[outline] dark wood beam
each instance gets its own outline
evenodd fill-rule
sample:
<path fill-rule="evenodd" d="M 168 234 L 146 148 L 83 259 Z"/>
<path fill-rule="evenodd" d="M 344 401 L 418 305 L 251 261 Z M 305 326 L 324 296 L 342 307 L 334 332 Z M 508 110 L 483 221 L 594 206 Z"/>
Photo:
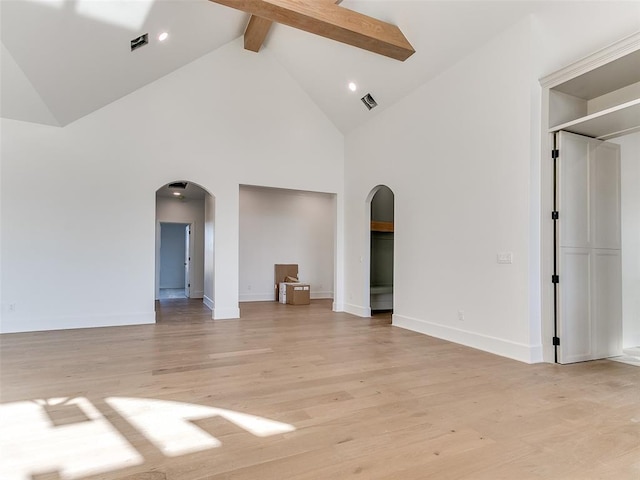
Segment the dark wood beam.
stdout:
<path fill-rule="evenodd" d="M 283 24 L 395 59 L 403 61 L 416 52 L 397 26 L 376 19 L 350 10 L 327 1 L 307 0 L 210 0 L 210 1 L 244 11 L 262 19 Z M 254 46 L 257 40 L 252 40 Z"/>

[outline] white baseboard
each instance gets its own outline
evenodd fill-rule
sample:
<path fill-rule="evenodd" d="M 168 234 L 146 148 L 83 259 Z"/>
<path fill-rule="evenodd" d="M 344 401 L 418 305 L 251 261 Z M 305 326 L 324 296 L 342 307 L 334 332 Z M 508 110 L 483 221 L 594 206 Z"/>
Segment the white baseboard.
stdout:
<path fill-rule="evenodd" d="M 624 335 L 623 342 L 623 348 L 631 348 L 635 347 L 640 346 L 640 333 L 635 333 L 637 334 L 630 334 Z"/>
<path fill-rule="evenodd" d="M 367 318 L 371 317 L 371 309 L 360 306 L 349 304 L 343 304 L 343 311 L 347 313 L 361 317 Z"/>
<path fill-rule="evenodd" d="M 204 298 L 204 291 L 192 291 L 190 292 L 190 296 L 189 298 L 195 299 L 199 299 Z"/>
<path fill-rule="evenodd" d="M 268 293 L 246 294 L 239 294 L 239 302 L 254 302 L 275 301 L 275 296 L 273 292 Z M 333 299 L 333 292 L 319 292 L 311 291 L 310 295 L 310 299 Z"/>
<path fill-rule="evenodd" d="M 554 346 L 550 345 L 544 345 L 542 349 L 542 354 L 543 356 L 542 361 L 546 362 L 547 363 L 554 363 L 555 361 L 555 350 Z"/>
<path fill-rule="evenodd" d="M 205 295 L 203 295 L 203 302 L 209 309 L 213 311 L 214 309 L 214 302 L 212 299 Z"/>
<path fill-rule="evenodd" d="M 244 294 L 239 294 L 239 302 L 256 302 L 271 301 L 275 301 L 275 295 L 273 291 L 268 293 Z"/>
<path fill-rule="evenodd" d="M 392 300 L 390 301 L 382 301 L 372 302 L 371 305 L 371 310 L 392 310 L 393 308 L 393 302 Z"/>
<path fill-rule="evenodd" d="M 333 293 L 332 291 L 328 291 L 322 292 L 311 291 L 310 296 L 311 299 L 333 299 L 334 297 Z"/>
<path fill-rule="evenodd" d="M 426 321 L 396 314 L 392 315 L 392 325 L 402 328 L 467 346 L 516 360 L 527 363 L 538 363 L 543 361 L 543 350 L 542 345 L 532 346 L 451 327 L 433 323 Z"/>
<path fill-rule="evenodd" d="M 240 319 L 240 308 L 213 308 L 213 320 L 232 319 Z"/>
<path fill-rule="evenodd" d="M 136 313 L 112 315 L 92 315 L 44 317 L 32 319 L 21 317 L 17 317 L 11 320 L 8 315 L 3 315 L 2 321 L 0 325 L 0 333 L 12 333 L 87 328 L 155 324 L 155 312 L 146 312 L 144 313 Z"/>

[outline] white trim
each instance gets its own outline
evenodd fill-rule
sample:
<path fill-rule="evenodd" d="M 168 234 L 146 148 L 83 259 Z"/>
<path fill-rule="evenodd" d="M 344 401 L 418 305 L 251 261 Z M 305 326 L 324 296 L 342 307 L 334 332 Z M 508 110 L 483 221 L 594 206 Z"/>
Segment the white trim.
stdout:
<path fill-rule="evenodd" d="M 203 302 L 209 309 L 213 311 L 214 309 L 214 301 L 210 298 L 208 296 L 204 295 L 203 298 Z"/>
<path fill-rule="evenodd" d="M 571 64 L 564 68 L 546 76 L 540 79 L 540 83 L 543 88 L 552 88 L 558 85 L 590 71 L 640 49 L 640 32 L 637 32 L 598 51 Z"/>
<path fill-rule="evenodd" d="M 342 311 L 354 315 L 361 317 L 367 318 L 371 317 L 371 308 L 365 307 L 349 304 L 344 304 Z"/>
<path fill-rule="evenodd" d="M 213 308 L 213 319 L 217 320 L 230 319 L 240 319 L 240 312 L 239 308 Z"/>
<path fill-rule="evenodd" d="M 191 296 L 188 298 L 197 299 L 203 299 L 204 297 L 204 291 L 200 290 L 198 291 L 192 292 Z"/>
<path fill-rule="evenodd" d="M 274 293 L 270 292 L 268 293 L 242 294 L 239 295 L 239 303 L 250 302 L 256 302 L 275 301 Z M 334 297 L 332 291 L 328 291 L 318 292 L 312 290 L 310 294 L 310 299 L 333 299 Z"/>
<path fill-rule="evenodd" d="M 528 345 L 459 329 L 422 320 L 404 316 L 393 314 L 391 323 L 395 326 L 452 342 L 467 346 L 530 364 L 542 362 L 542 345 Z"/>
<path fill-rule="evenodd" d="M 335 294 L 331 291 L 323 291 L 317 292 L 312 290 L 310 294 L 310 298 L 313 299 L 333 299 Z"/>
<path fill-rule="evenodd" d="M 275 296 L 273 292 L 266 293 L 246 294 L 239 294 L 239 302 L 258 302 L 275 301 Z"/>
<path fill-rule="evenodd" d="M 640 333 L 634 333 L 636 334 L 627 335 L 626 338 L 626 343 L 623 344 L 623 349 L 633 348 L 639 346 L 640 346 Z"/>
<path fill-rule="evenodd" d="M 43 317 L 34 319 L 16 318 L 15 321 L 7 320 L 7 316 L 3 316 L 2 322 L 0 328 L 0 333 L 11 333 L 60 330 L 103 327 L 127 326 L 138 325 L 155 324 L 155 312 L 149 312 L 145 313 L 136 313 L 109 315 L 55 316 L 57 317 Z"/>
<path fill-rule="evenodd" d="M 545 362 L 553 363 L 555 350 L 551 344 L 554 328 L 554 314 L 553 289 L 550 279 L 553 272 L 553 222 L 550 216 L 552 209 L 551 199 L 553 192 L 553 169 L 550 154 L 552 147 L 553 134 L 548 133 L 551 126 L 549 122 L 549 103 L 550 89 L 640 49 L 640 32 L 637 32 L 565 67 L 540 79 L 541 90 L 541 149 L 540 182 L 540 258 L 541 272 L 540 285 L 541 303 L 540 307 L 541 317 L 541 330 L 543 346 L 541 350 Z"/>

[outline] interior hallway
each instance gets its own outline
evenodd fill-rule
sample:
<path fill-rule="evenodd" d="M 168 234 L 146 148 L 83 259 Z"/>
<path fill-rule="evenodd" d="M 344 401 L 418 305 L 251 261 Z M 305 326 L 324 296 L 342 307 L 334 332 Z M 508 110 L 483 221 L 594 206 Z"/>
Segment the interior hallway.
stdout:
<path fill-rule="evenodd" d="M 318 300 L 301 307 L 269 302 L 241 304 L 242 320 L 213 321 L 201 300 L 171 299 L 157 302 L 157 325 L 149 325 L 0 335 L 1 353 L 2 408 L 43 408 L 52 423 L 46 432 L 63 432 L 65 449 L 75 439 L 86 454 L 67 461 L 88 462 L 80 478 L 197 480 L 228 479 L 426 479 L 553 479 L 638 478 L 640 451 L 640 370 L 636 367 L 606 360 L 563 366 L 548 364 L 529 365 L 390 326 L 388 314 L 370 320 L 330 311 L 331 301 Z M 0 466 L 11 459 L 27 466 L 34 478 L 68 478 L 51 462 L 64 460 L 64 454 L 46 463 L 40 456 L 57 451 L 58 444 L 39 436 L 31 418 L 2 414 L 13 430 L 2 427 L 1 434 L 20 455 L 3 455 Z M 285 426 L 280 433 L 266 432 L 259 436 L 241 418 L 234 421 L 229 411 L 256 415 Z M 98 438 L 85 434 L 97 418 L 114 427 Z M 187 421 L 175 421 L 179 412 L 224 409 L 225 415 L 183 415 Z M 111 437 L 127 439 L 116 448 L 105 448 L 104 441 Z M 107 457 L 129 447 L 129 462 Z M 193 441 L 186 452 L 167 442 Z M 98 409 L 96 418 L 87 418 L 87 403 Z M 99 472 L 95 458 L 107 458 Z M 123 408 L 136 401 L 145 408 Z"/>

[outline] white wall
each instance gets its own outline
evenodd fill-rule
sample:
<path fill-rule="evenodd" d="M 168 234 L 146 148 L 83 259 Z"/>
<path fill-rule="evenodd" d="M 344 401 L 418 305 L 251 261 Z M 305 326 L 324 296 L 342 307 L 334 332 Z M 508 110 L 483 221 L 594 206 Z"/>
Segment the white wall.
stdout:
<path fill-rule="evenodd" d="M 543 218 L 541 180 L 541 93 L 538 78 L 640 29 L 640 4 L 603 2 L 599 4 L 560 2 L 551 9 L 521 21 L 469 54 L 466 58 L 351 133 L 345 138 L 345 309 L 355 314 L 367 315 L 367 197 L 376 185 L 387 184 L 396 194 L 394 324 L 527 362 L 542 361 L 544 344 L 551 343 L 551 336 L 542 337 L 541 286 L 542 245 L 541 224 Z M 513 264 L 497 265 L 497 252 L 513 252 Z M 463 311 L 464 320 L 460 322 L 458 311 Z"/>
<path fill-rule="evenodd" d="M 157 224 L 162 222 L 169 223 L 180 223 L 192 225 L 191 236 L 192 251 L 190 252 L 191 256 L 191 268 L 190 277 L 191 283 L 190 294 L 190 298 L 203 298 L 204 294 L 204 270 L 205 266 L 204 251 L 205 199 L 199 199 L 182 200 L 175 198 L 158 197 L 156 203 L 156 216 Z M 162 283 L 158 287 L 163 288 Z M 156 246 L 157 251 L 159 246 Z"/>
<path fill-rule="evenodd" d="M 311 298 L 333 298 L 334 258 L 334 244 L 336 217 L 335 196 L 330 194 L 241 186 L 240 194 L 240 301 L 265 301 L 274 300 L 274 264 L 299 264 L 299 275 L 300 281 L 311 284 Z"/>
<path fill-rule="evenodd" d="M 215 274 L 215 252 L 214 248 L 215 242 L 215 198 L 208 194 L 205 198 L 205 222 L 204 243 L 205 247 L 204 254 L 204 262 L 205 266 L 204 273 L 204 302 L 213 312 L 214 308 Z"/>
<path fill-rule="evenodd" d="M 388 185 L 395 193 L 395 237 L 394 324 L 527 361 L 537 360 L 539 338 L 530 338 L 528 301 L 529 287 L 529 183 L 532 139 L 530 129 L 530 31 L 528 20 L 512 28 L 365 125 L 346 137 L 346 302 L 353 313 L 365 312 L 367 273 L 362 259 L 367 256 L 367 233 L 366 198 L 375 185 Z M 514 260 L 512 265 L 496 265 L 496 253 L 502 251 L 512 251 Z M 458 320 L 458 310 L 464 311 L 465 321 Z"/>
<path fill-rule="evenodd" d="M 622 284 L 623 306 L 623 349 L 640 345 L 640 132 L 611 140 L 611 142 L 621 145 L 621 177 L 622 255 Z"/>
<path fill-rule="evenodd" d="M 242 50 L 242 38 L 65 127 L 59 128 L 3 119 L 1 125 L 2 304 L 1 332 L 6 332 L 154 322 L 155 222 L 155 191 L 175 179 L 193 181 L 215 196 L 215 300 L 214 318 L 238 318 L 238 272 L 239 184 L 251 184 L 343 194 L 343 137 L 266 50 L 259 55 Z M 7 312 L 10 304 L 15 304 L 15 311 Z"/>

